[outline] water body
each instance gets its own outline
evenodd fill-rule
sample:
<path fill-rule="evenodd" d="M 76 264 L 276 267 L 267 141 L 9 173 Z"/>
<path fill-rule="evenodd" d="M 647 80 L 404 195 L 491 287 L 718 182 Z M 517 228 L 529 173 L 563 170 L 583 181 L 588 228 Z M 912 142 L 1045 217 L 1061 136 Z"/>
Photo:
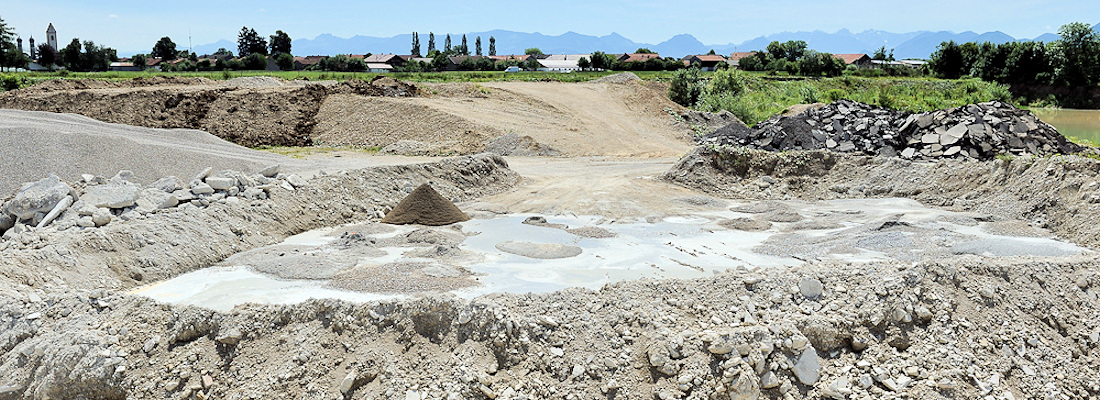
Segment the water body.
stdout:
<path fill-rule="evenodd" d="M 1100 110 L 1084 110 L 1066 109 L 1036 108 L 1030 110 L 1043 121 L 1057 128 L 1060 133 L 1079 142 L 1086 141 L 1095 145 L 1100 145 Z"/>
<path fill-rule="evenodd" d="M 819 261 L 864 262 L 913 262 L 921 259 L 966 256 L 998 257 L 1029 256 L 1045 257 L 1078 254 L 1089 250 L 1050 238 L 1049 234 L 1004 236 L 992 232 L 1005 231 L 1003 222 L 980 222 L 971 215 L 929 208 L 913 200 L 890 198 L 800 202 L 730 203 L 731 209 L 627 223 L 611 223 L 598 216 L 546 216 L 548 222 L 557 227 L 535 226 L 522 223 L 531 214 L 513 214 L 469 221 L 453 227 L 429 228 L 461 237 L 458 249 L 476 258 L 422 259 L 424 253 L 409 253 L 419 248 L 394 245 L 384 239 L 402 237 L 425 227 L 405 226 L 369 230 L 372 224 L 327 228 L 296 235 L 277 245 L 284 249 L 301 248 L 335 256 L 354 249 L 335 246 L 333 242 L 344 231 L 357 230 L 367 237 L 360 243 L 375 243 L 375 253 L 353 253 L 359 260 L 354 269 L 402 261 L 426 261 L 469 272 L 478 284 L 450 292 L 465 299 L 496 292 L 546 292 L 571 287 L 598 288 L 609 283 L 626 280 L 706 277 L 730 269 L 784 268 Z M 330 298 L 361 302 L 405 297 L 413 293 L 378 293 L 343 291 L 330 286 L 327 279 L 286 279 L 264 273 L 249 265 L 260 259 L 244 257 L 136 289 L 130 292 L 174 304 L 188 304 L 227 312 L 242 303 L 293 304 L 312 298 Z M 503 242 L 520 242 L 580 248 L 583 252 L 562 258 L 532 258 L 502 251 L 497 245 Z M 730 228 L 728 222 L 737 219 L 770 220 L 761 230 L 747 231 Z M 615 237 L 585 237 L 564 229 L 596 226 Z M 411 279 L 405 272 L 394 270 L 394 278 Z M 421 235 L 424 239 L 442 236 Z"/>

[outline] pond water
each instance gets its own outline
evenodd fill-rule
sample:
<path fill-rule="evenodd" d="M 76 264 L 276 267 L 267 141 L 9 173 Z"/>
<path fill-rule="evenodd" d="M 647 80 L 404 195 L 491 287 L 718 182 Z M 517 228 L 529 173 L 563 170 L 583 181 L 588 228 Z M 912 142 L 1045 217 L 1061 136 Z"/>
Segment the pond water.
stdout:
<path fill-rule="evenodd" d="M 1100 145 L 1100 110 L 1083 110 L 1065 109 L 1035 108 L 1030 110 L 1043 121 L 1055 127 L 1065 136 L 1073 139 L 1077 141 L 1087 141 L 1095 145 Z"/>

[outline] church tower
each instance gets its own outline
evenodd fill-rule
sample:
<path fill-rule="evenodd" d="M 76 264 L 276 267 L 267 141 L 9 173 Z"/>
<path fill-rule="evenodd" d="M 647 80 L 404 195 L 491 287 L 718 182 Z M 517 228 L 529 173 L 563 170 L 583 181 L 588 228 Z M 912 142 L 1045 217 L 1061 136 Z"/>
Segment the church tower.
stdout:
<path fill-rule="evenodd" d="M 57 39 L 56 31 L 51 22 L 46 32 L 47 34 L 47 42 L 55 51 L 59 50 Z"/>
<path fill-rule="evenodd" d="M 17 46 L 19 53 L 24 53 L 23 44 L 23 39 L 20 37 L 18 37 L 17 40 Z"/>
<path fill-rule="evenodd" d="M 37 53 L 36 55 L 37 50 L 35 46 L 35 41 L 32 35 L 29 39 L 29 48 L 30 52 L 29 52 L 31 60 L 37 60 Z"/>

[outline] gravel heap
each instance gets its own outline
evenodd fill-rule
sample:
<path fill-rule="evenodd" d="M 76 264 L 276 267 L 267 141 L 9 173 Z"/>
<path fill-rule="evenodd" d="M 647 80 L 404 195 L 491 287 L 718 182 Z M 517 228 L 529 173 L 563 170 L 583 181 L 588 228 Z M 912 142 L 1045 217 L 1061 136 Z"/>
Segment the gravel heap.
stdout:
<path fill-rule="evenodd" d="M 848 100 L 842 100 L 792 116 L 775 116 L 751 128 L 734 123 L 698 140 L 703 144 L 732 145 L 774 151 L 825 149 L 838 152 L 920 159 L 951 157 L 989 159 L 1001 154 L 1026 155 L 1066 154 L 1080 152 L 1080 147 L 1070 142 L 1053 127 L 1041 121 L 1031 113 L 997 101 L 969 105 L 961 107 L 916 114 L 890 110 Z"/>
<path fill-rule="evenodd" d="M 424 183 L 418 187 L 407 196 L 383 218 L 380 222 L 398 225 L 415 224 L 434 226 L 447 225 L 471 219 L 451 202 L 435 191 L 429 183 Z"/>
<path fill-rule="evenodd" d="M 59 231 L 99 228 L 116 220 L 131 220 L 145 215 L 170 209 L 205 208 L 214 203 L 236 203 L 253 200 L 266 200 L 270 191 L 276 186 L 291 191 L 306 185 L 306 181 L 296 175 L 279 174 L 279 165 L 273 165 L 255 174 L 249 175 L 238 171 L 226 170 L 215 173 L 208 167 L 186 183 L 174 176 L 165 177 L 146 187 L 134 182 L 132 171 L 121 171 L 110 179 L 92 175 L 84 175 L 83 180 L 72 185 L 62 181 L 55 175 L 27 184 L 10 200 L 0 204 L 0 249 L 37 243 L 37 233 L 30 228 L 48 228 Z"/>

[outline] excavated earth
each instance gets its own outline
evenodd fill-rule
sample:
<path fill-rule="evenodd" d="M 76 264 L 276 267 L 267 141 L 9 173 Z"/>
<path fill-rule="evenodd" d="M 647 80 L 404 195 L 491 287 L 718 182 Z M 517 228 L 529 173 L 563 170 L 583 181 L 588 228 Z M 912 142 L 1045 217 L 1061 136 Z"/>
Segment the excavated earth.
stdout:
<path fill-rule="evenodd" d="M 598 155 L 664 157 L 681 155 L 689 148 L 694 114 L 666 98 L 662 85 L 632 81 L 570 84 L 541 82 L 443 83 L 413 85 L 388 78 L 334 82 L 287 81 L 269 77 L 242 77 L 220 82 L 202 78 L 172 78 L 156 77 L 117 82 L 97 80 L 52 80 L 24 89 L 0 93 L 0 108 L 79 114 L 106 122 L 157 128 L 185 128 L 202 130 L 245 147 L 314 145 L 381 149 L 383 153 L 406 155 L 468 155 L 490 150 L 499 154 L 528 154 L 582 156 Z M 737 119 L 725 114 L 698 124 L 718 127 Z"/>
<path fill-rule="evenodd" d="M 929 161 L 817 151 L 771 152 L 732 147 L 689 147 L 681 140 L 678 145 L 633 144 L 632 159 L 615 161 L 514 159 L 527 176 L 521 177 L 498 155 L 476 155 L 420 164 L 353 169 L 297 181 L 287 176 L 264 188 L 267 196 L 161 210 L 96 228 L 35 228 L 0 246 L 0 399 L 57 398 L 579 399 L 933 398 L 1070 399 L 1100 397 L 1100 263 L 1093 253 L 1056 257 L 963 254 L 912 261 L 847 262 L 812 260 L 790 268 L 735 268 L 704 278 L 624 281 L 593 290 L 577 288 L 538 294 L 491 294 L 467 300 L 447 293 L 422 293 L 408 298 L 360 303 L 337 300 L 311 300 L 291 305 L 244 304 L 225 312 L 157 302 L 127 290 L 207 267 L 223 259 L 311 229 L 353 222 L 373 222 L 416 186 L 429 180 L 437 191 L 466 209 L 524 212 L 523 197 L 554 214 L 606 209 L 624 219 L 671 213 L 686 216 L 723 198 L 745 202 L 740 210 L 768 209 L 776 202 L 897 197 L 959 213 L 952 223 L 996 226 L 1011 237 L 1048 233 L 1093 250 L 1100 246 L 1100 162 L 1086 156 L 1010 157 L 992 160 L 948 159 Z M 596 153 L 608 145 L 580 137 L 555 143 L 530 137 L 560 149 Z M 664 109 L 627 108 L 619 111 L 671 126 Z M 658 198 L 689 195 L 694 208 L 661 208 Z M 678 161 L 649 158 L 678 148 L 688 153 Z M 613 199 L 627 205 L 598 203 L 592 196 Z M 630 124 L 617 118 L 599 122 L 605 126 Z M 586 179 L 591 170 L 618 172 Z M 880 229 L 905 229 L 896 220 Z M 638 176 L 664 170 L 661 177 Z M 580 135 L 600 125 L 584 125 Z"/>

